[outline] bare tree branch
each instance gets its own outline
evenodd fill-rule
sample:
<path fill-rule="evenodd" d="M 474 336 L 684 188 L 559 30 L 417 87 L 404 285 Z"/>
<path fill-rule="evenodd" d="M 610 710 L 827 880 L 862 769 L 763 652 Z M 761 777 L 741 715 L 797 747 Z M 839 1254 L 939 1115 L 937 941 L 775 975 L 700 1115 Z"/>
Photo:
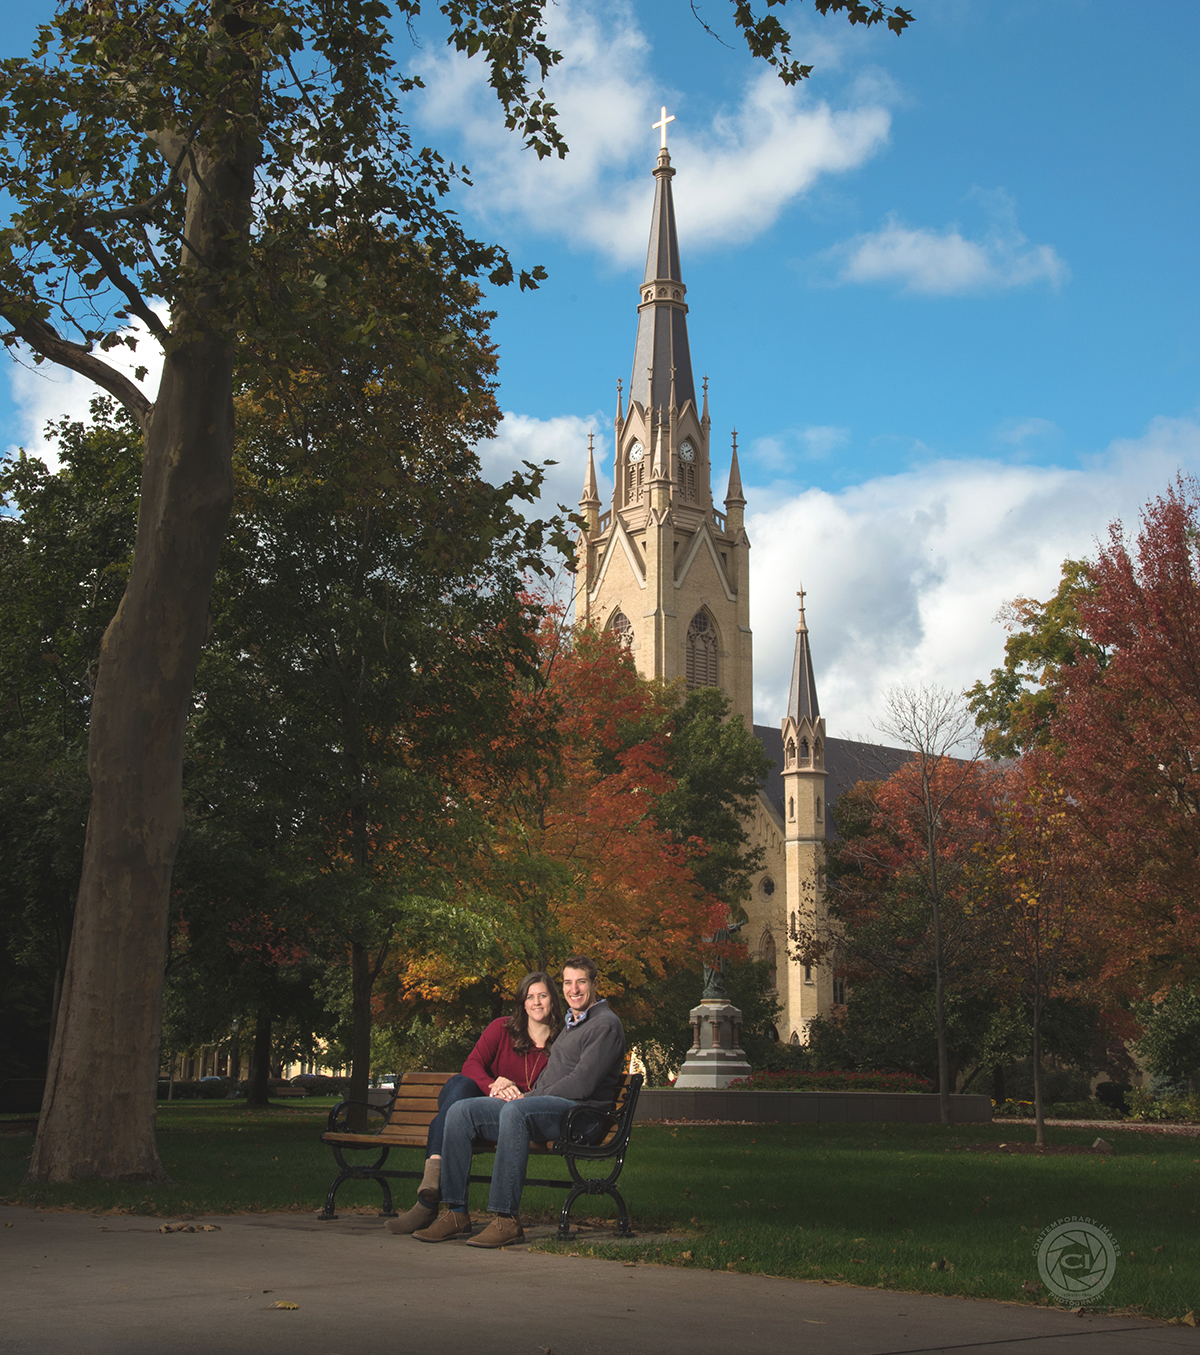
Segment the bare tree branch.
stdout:
<path fill-rule="evenodd" d="M 88 378 L 119 401 L 134 418 L 143 434 L 147 432 L 153 411 L 153 404 L 133 381 L 91 353 L 87 347 L 63 339 L 47 322 L 35 317 L 15 318 L 9 307 L 13 305 L 12 298 L 0 296 L 0 312 L 12 327 L 11 333 L 40 356 Z"/>

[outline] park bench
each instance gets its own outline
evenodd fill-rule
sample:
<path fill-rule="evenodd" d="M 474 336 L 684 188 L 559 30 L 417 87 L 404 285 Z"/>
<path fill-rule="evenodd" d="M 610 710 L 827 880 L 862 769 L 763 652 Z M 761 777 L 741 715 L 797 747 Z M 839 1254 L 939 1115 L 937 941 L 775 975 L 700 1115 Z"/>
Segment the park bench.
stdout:
<path fill-rule="evenodd" d="M 320 1219 L 335 1220 L 335 1196 L 345 1180 L 377 1180 L 383 1193 L 383 1217 L 395 1217 L 388 1178 L 421 1179 L 427 1130 L 436 1113 L 438 1092 L 453 1073 L 405 1073 L 385 1106 L 365 1106 L 360 1102 L 345 1101 L 333 1108 L 321 1141 L 332 1148 L 339 1171 L 330 1187 Z M 628 1147 L 638 1095 L 643 1081 L 642 1075 L 622 1074 L 612 1116 L 601 1117 L 609 1122 L 603 1138 L 593 1145 L 582 1141 L 582 1126 L 595 1126 L 596 1112 L 580 1107 L 568 1112 L 560 1140 L 544 1143 L 531 1142 L 531 1157 L 553 1155 L 563 1158 L 570 1179 L 525 1178 L 525 1185 L 568 1189 L 559 1219 L 558 1238 L 570 1237 L 570 1212 L 582 1195 L 609 1195 L 618 1208 L 617 1237 L 632 1237 L 626 1205 L 616 1186 Z M 389 1153 L 398 1148 L 422 1149 L 421 1169 L 386 1168 Z M 383 1121 L 379 1127 L 356 1133 L 347 1126 L 353 1107 Z M 579 1164 L 607 1162 L 607 1175 L 588 1177 L 580 1175 Z M 368 1164 L 347 1162 L 345 1153 L 376 1153 L 376 1159 Z M 494 1153 L 496 1144 L 479 1140 L 473 1146 L 473 1153 Z M 470 1175 L 471 1183 L 490 1183 L 491 1175 Z"/>

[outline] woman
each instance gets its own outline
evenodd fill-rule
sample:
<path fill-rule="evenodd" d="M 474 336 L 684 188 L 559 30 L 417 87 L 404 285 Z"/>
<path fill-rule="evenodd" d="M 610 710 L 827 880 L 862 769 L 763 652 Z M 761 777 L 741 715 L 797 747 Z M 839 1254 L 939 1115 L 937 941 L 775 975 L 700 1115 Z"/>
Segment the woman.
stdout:
<path fill-rule="evenodd" d="M 518 986 L 512 1014 L 490 1022 L 462 1067 L 462 1072 L 447 1080 L 438 1097 L 438 1111 L 428 1129 L 425 1168 L 415 1205 L 386 1225 L 390 1232 L 407 1235 L 435 1221 L 440 1194 L 441 1152 L 445 1116 L 450 1106 L 467 1098 L 485 1096 L 511 1100 L 530 1090 L 548 1061 L 550 1046 L 563 1027 L 562 1006 L 556 987 L 548 974 L 539 971 L 527 974 Z"/>

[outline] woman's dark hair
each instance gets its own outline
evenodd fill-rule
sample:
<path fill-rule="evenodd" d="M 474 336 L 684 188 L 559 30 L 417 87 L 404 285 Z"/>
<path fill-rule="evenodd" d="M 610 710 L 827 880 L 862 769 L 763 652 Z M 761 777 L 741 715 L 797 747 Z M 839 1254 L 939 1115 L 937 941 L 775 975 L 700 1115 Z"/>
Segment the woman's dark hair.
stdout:
<path fill-rule="evenodd" d="M 511 1038 L 515 1052 L 524 1055 L 534 1048 L 528 1029 L 528 1016 L 524 1005 L 531 986 L 539 983 L 545 985 L 550 997 L 550 1009 L 547 1020 L 550 1032 L 545 1045 L 548 1049 L 563 1028 L 563 1018 L 561 1001 L 556 984 L 546 972 L 538 971 L 526 974 L 519 985 L 515 996 L 513 1013 L 507 1020 L 505 1027 Z"/>

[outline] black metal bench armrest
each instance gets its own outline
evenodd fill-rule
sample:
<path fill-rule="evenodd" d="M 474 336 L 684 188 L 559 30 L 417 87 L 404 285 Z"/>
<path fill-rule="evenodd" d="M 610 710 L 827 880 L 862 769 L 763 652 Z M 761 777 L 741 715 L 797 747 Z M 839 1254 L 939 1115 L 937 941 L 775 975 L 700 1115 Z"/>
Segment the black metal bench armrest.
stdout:
<path fill-rule="evenodd" d="M 619 1115 L 605 1113 L 583 1106 L 577 1106 L 567 1113 L 559 1139 L 555 1142 L 555 1151 L 563 1155 L 581 1156 L 594 1160 L 617 1155 L 625 1150 L 631 1134 L 633 1115 L 643 1079 L 640 1075 L 634 1075 Z M 596 1135 L 597 1120 L 601 1121 L 601 1140 L 616 1126 L 617 1132 L 609 1142 L 588 1142 Z"/>
<path fill-rule="evenodd" d="M 381 1116 L 383 1122 L 375 1132 L 381 1132 L 390 1117 L 395 1097 L 394 1091 L 393 1096 L 385 1106 L 379 1106 L 371 1103 L 354 1100 L 344 1100 L 333 1107 L 330 1111 L 325 1132 L 337 1132 L 346 1129 L 345 1123 L 339 1123 L 339 1118 L 343 1112 L 354 1106 L 360 1106 L 365 1108 L 369 1114 Z"/>

